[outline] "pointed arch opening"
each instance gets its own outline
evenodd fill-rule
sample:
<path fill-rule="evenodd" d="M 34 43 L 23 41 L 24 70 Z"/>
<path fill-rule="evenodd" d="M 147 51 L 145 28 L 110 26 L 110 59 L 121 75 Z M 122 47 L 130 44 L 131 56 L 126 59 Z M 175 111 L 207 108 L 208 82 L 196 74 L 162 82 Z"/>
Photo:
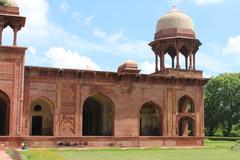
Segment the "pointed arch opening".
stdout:
<path fill-rule="evenodd" d="M 183 118 L 179 119 L 178 126 L 178 136 L 195 136 L 195 125 L 194 121 L 195 122 L 192 118 L 188 117 L 181 117 Z"/>
<path fill-rule="evenodd" d="M 114 105 L 111 99 L 108 97 L 102 94 L 95 94 L 95 95 L 88 97 L 85 101 L 83 105 L 83 128 L 82 132 L 83 136 L 112 136 L 113 134 L 114 126 L 113 128 L 114 122 L 113 123 L 114 111 Z"/>
<path fill-rule="evenodd" d="M 183 58 L 180 58 L 180 62 L 182 65 L 185 64 L 185 69 L 188 70 L 189 66 L 189 50 L 185 45 L 181 47 L 180 52 L 182 56 L 181 57 Z"/>
<path fill-rule="evenodd" d="M 54 110 L 53 103 L 47 99 L 43 97 L 41 97 L 33 101 L 32 102 L 30 108 L 30 135 L 35 136 L 53 136 L 53 129 L 54 123 L 53 125 L 54 119 L 53 115 Z"/>
<path fill-rule="evenodd" d="M 1 136 L 5 136 L 9 135 L 9 128 L 10 112 L 10 100 L 7 94 L 2 91 L 0 91 L 0 134 Z"/>
<path fill-rule="evenodd" d="M 147 102 L 141 107 L 140 114 L 140 136 L 162 136 L 162 112 L 159 106 L 152 102 Z"/>
<path fill-rule="evenodd" d="M 174 47 L 170 46 L 168 46 L 166 50 L 166 54 L 170 56 L 166 56 L 169 57 L 165 59 L 167 59 L 167 63 L 171 64 L 171 68 L 175 68 L 175 64 L 176 54 L 176 49 Z"/>
<path fill-rule="evenodd" d="M 183 97 L 179 99 L 178 104 L 178 112 L 181 113 L 194 113 L 195 111 L 194 103 L 192 99 L 193 98 L 189 98 L 191 97 L 185 95 L 184 97 L 183 95 Z"/>

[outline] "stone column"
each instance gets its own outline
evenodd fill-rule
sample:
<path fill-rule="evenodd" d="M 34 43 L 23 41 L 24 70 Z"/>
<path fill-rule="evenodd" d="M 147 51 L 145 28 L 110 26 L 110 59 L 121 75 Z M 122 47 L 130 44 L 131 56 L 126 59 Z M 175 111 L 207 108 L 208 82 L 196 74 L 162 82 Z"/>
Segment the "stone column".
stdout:
<path fill-rule="evenodd" d="M 174 60 L 175 56 L 172 57 L 171 55 L 172 61 L 172 68 L 174 68 L 175 64 L 174 65 Z"/>
<path fill-rule="evenodd" d="M 156 52 L 155 55 L 155 72 L 158 72 L 158 56 Z"/>
<path fill-rule="evenodd" d="M 3 28 L 4 28 L 2 23 L 1 25 L 0 23 L 0 45 L 2 45 L 2 38 Z"/>
<path fill-rule="evenodd" d="M 185 68 L 187 71 L 188 67 L 188 55 L 186 55 L 185 58 Z"/>
<path fill-rule="evenodd" d="M 195 61 L 195 54 L 193 54 L 193 70 L 196 70 Z"/>
<path fill-rule="evenodd" d="M 14 34 L 13 46 L 17 46 L 17 36 L 18 28 L 16 26 L 13 28 Z"/>
<path fill-rule="evenodd" d="M 192 61 L 193 57 L 192 55 L 193 55 L 191 50 L 190 54 L 189 65 L 189 70 L 192 70 L 193 69 L 192 65 Z"/>
<path fill-rule="evenodd" d="M 183 128 L 183 136 L 188 136 L 188 123 L 189 119 L 184 119 L 183 122 L 183 126 L 182 124 Z"/>
<path fill-rule="evenodd" d="M 177 61 L 176 68 L 179 69 L 180 69 L 179 56 L 179 49 L 180 48 L 176 47 L 176 51 Z"/>
<path fill-rule="evenodd" d="M 165 69 L 165 65 L 164 52 L 163 50 L 160 51 L 161 61 L 161 70 Z"/>

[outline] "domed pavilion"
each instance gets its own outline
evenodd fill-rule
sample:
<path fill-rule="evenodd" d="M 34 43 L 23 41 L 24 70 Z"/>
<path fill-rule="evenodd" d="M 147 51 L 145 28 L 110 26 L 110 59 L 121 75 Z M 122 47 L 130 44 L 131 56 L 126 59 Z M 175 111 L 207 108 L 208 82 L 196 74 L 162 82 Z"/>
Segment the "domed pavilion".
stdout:
<path fill-rule="evenodd" d="M 166 15 L 162 16 L 157 23 L 155 36 L 154 41 L 149 44 L 152 48 L 152 49 L 155 54 L 155 72 L 159 71 L 159 66 L 161 71 L 165 69 L 165 57 L 167 54 L 171 57 L 172 61 L 171 69 L 179 69 L 192 70 L 196 70 L 196 64 L 195 55 L 198 50 L 201 43 L 196 37 L 195 29 L 194 24 L 192 18 L 180 11 L 174 6 L 173 9 L 169 11 Z M 179 54 L 183 55 L 185 59 L 185 66 L 180 66 Z"/>

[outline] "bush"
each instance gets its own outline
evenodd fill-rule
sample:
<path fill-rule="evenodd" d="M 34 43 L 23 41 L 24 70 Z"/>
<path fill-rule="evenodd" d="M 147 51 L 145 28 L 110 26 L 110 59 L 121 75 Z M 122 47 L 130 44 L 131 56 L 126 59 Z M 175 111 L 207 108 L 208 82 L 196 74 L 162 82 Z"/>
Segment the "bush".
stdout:
<path fill-rule="evenodd" d="M 223 136 L 223 132 L 221 128 L 216 128 L 218 129 L 214 130 L 214 135 L 218 137 L 222 137 Z"/>
<path fill-rule="evenodd" d="M 230 134 L 231 137 L 240 137 L 240 124 L 235 124 L 237 125 L 234 125 Z"/>

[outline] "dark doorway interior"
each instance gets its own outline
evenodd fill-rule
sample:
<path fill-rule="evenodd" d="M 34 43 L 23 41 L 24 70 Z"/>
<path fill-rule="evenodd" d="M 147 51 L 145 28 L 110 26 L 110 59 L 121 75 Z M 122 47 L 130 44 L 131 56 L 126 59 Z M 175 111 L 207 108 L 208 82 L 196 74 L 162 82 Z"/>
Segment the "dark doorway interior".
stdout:
<path fill-rule="evenodd" d="M 84 104 L 83 115 L 83 135 L 88 135 L 93 136 L 102 135 L 102 115 L 102 107 L 100 103 L 94 99 L 92 98 L 88 98 Z"/>
<path fill-rule="evenodd" d="M 0 135 L 4 136 L 8 134 L 8 117 L 9 119 L 8 114 L 8 108 L 7 103 L 4 99 L 0 97 Z"/>
<path fill-rule="evenodd" d="M 43 120 L 42 116 L 33 116 L 32 119 L 32 134 L 33 136 L 36 135 L 34 136 L 41 135 L 42 135 L 42 120 Z"/>
<path fill-rule="evenodd" d="M 141 109 L 140 114 L 140 136 L 162 136 L 162 129 L 161 114 L 158 108 L 154 105 L 150 103 L 145 103 Z"/>
<path fill-rule="evenodd" d="M 100 95 L 95 95 L 86 99 L 83 106 L 83 136 L 112 136 L 113 134 L 113 105 L 111 101 L 107 97 Z"/>

